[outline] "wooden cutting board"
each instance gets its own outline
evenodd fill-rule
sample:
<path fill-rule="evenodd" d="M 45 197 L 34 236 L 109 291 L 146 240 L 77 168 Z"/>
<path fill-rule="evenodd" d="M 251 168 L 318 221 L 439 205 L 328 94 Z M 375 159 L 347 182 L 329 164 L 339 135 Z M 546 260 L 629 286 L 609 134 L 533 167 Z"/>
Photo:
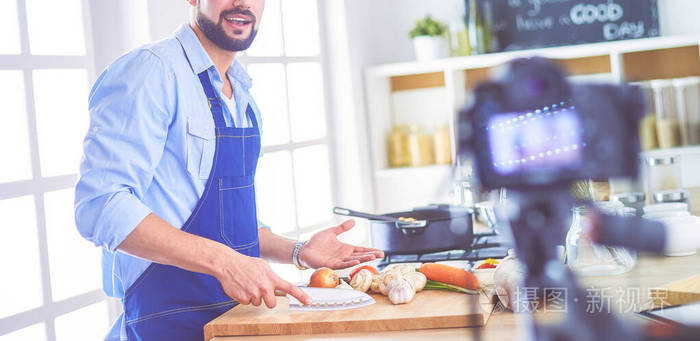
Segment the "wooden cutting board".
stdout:
<path fill-rule="evenodd" d="M 699 301 L 700 301 L 700 274 L 663 285 L 658 288 L 654 288 L 650 290 L 651 297 L 653 297 L 654 305 L 656 307 L 677 305 Z"/>
<path fill-rule="evenodd" d="M 272 309 L 250 306 L 237 306 L 205 325 L 204 332 L 206 341 L 218 336 L 264 335 L 281 335 L 387 331 L 419 329 L 482 326 L 486 324 L 494 305 L 493 294 L 470 295 L 445 291 L 427 290 L 416 294 L 413 300 L 409 304 L 395 305 L 391 304 L 387 297 L 380 295 L 371 295 L 377 301 L 374 305 L 348 310 L 303 312 L 289 311 L 289 300 L 285 297 L 277 297 L 277 306 Z"/>

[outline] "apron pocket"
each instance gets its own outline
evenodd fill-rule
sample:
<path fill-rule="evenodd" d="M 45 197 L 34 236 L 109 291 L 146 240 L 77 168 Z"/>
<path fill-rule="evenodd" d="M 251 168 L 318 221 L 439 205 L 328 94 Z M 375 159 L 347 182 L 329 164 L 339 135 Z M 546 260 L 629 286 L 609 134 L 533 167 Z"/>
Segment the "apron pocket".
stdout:
<path fill-rule="evenodd" d="M 208 179 L 211 171 L 216 144 L 214 128 L 211 123 L 188 118 L 187 127 L 187 170 L 194 176 L 204 180 Z"/>
<path fill-rule="evenodd" d="M 257 250 L 258 244 L 258 230 L 256 212 L 254 183 L 253 176 L 232 176 L 219 178 L 219 224 L 221 236 L 224 242 L 234 249 L 242 253 L 247 254 L 252 250 Z"/>

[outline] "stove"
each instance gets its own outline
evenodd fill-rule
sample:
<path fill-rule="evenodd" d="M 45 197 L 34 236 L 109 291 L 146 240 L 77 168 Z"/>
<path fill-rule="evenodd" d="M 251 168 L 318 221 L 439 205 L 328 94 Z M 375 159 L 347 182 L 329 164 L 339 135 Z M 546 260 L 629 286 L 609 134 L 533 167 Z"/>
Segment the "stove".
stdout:
<path fill-rule="evenodd" d="M 490 258 L 498 259 L 507 256 L 507 251 L 513 247 L 507 239 L 500 235 L 493 233 L 487 234 L 479 234 L 475 235 L 472 244 L 461 250 L 451 250 L 438 252 L 418 254 L 402 254 L 386 255 L 377 265 L 377 269 L 381 271 L 387 266 L 391 264 L 406 263 L 419 263 L 456 260 L 461 261 L 466 261 L 472 264 L 478 261 Z"/>

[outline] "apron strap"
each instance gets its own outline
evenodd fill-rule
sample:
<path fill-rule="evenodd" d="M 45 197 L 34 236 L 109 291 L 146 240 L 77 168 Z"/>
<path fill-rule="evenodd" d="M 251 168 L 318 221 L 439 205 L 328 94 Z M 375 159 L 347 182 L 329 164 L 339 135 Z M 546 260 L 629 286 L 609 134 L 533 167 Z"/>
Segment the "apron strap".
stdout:
<path fill-rule="evenodd" d="M 222 103 L 219 97 L 217 96 L 209 78 L 207 69 L 198 75 L 201 83 L 208 100 L 209 106 L 211 111 L 217 128 L 222 128 L 227 126 L 224 119 L 223 112 Z"/>
<path fill-rule="evenodd" d="M 249 103 L 247 106 L 246 113 L 252 125 L 252 128 L 258 128 L 258 124 L 255 113 Z"/>

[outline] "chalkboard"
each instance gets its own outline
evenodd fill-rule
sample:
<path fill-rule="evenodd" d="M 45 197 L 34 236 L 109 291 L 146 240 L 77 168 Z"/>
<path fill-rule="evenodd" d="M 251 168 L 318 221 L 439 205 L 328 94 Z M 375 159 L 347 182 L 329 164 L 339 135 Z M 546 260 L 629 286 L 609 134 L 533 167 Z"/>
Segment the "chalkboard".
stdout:
<path fill-rule="evenodd" d="M 657 0 L 484 0 L 478 0 L 482 20 L 491 20 L 491 31 L 493 36 L 491 46 L 492 52 L 597 42 L 641 38 L 659 36 L 659 29 Z"/>

